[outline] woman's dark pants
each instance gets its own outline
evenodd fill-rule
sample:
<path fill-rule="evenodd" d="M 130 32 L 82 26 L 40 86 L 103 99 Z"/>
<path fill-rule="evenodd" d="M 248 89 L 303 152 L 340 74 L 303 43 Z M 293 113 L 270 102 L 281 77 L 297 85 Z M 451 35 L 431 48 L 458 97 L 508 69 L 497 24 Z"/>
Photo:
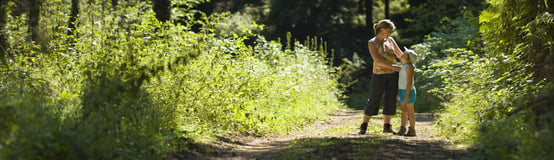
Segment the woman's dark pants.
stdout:
<path fill-rule="evenodd" d="M 370 95 L 367 102 L 365 109 L 364 114 L 367 115 L 373 116 L 378 114 L 381 97 L 384 95 L 384 99 L 383 114 L 386 115 L 396 115 L 396 98 L 398 90 L 398 72 L 389 74 L 373 74 L 372 77 L 370 87 Z"/>

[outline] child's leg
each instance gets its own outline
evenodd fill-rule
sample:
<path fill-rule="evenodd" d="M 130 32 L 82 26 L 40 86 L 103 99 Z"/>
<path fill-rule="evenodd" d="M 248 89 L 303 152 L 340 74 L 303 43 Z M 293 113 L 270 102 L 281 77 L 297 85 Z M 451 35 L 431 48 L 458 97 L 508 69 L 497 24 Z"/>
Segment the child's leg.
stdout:
<path fill-rule="evenodd" d="M 410 104 L 406 104 L 407 115 L 409 119 L 410 123 L 410 127 L 415 127 L 416 118 L 415 117 L 414 107 L 414 103 Z"/>
<path fill-rule="evenodd" d="M 401 126 L 403 127 L 407 127 L 408 109 L 406 104 L 405 103 L 401 103 L 402 110 L 401 117 Z"/>

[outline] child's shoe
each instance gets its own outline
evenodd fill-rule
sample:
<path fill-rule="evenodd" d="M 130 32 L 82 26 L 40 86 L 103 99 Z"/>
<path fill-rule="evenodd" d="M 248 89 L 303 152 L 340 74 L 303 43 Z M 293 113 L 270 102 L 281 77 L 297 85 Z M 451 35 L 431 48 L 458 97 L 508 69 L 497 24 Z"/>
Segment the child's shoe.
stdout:
<path fill-rule="evenodd" d="M 393 133 L 392 129 L 392 125 L 390 124 L 384 124 L 383 131 L 383 133 Z"/>
<path fill-rule="evenodd" d="M 396 135 L 405 135 L 406 133 L 406 127 L 402 126 L 401 126 L 398 132 L 394 133 Z"/>
<path fill-rule="evenodd" d="M 368 123 L 362 123 L 360 127 L 360 131 L 359 134 L 363 134 L 361 135 L 365 134 L 368 126 Z"/>
<path fill-rule="evenodd" d="M 406 135 L 407 136 L 416 136 L 416 134 L 415 127 L 409 127 L 409 129 Z"/>

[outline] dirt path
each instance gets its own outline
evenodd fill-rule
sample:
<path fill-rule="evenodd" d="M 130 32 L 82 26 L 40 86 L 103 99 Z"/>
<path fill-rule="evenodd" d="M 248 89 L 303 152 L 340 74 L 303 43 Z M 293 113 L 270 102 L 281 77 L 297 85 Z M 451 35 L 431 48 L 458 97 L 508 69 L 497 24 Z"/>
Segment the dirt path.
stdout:
<path fill-rule="evenodd" d="M 417 125 L 416 123 L 417 137 L 406 137 L 382 133 L 382 116 L 376 116 L 370 122 L 367 135 L 358 135 L 358 128 L 362 118 L 362 111 L 358 110 L 345 109 L 336 112 L 323 121 L 317 121 L 309 127 L 301 131 L 285 135 L 270 137 L 246 137 L 220 138 L 221 142 L 210 147 L 211 149 L 202 153 L 195 152 L 177 153 L 173 159 L 286 159 L 426 159 L 462 159 L 467 151 L 451 144 L 446 138 L 435 136 L 432 125 L 434 123 L 432 114 L 424 113 L 416 113 Z M 392 122 L 395 132 L 399 124 L 399 117 L 394 117 Z"/>

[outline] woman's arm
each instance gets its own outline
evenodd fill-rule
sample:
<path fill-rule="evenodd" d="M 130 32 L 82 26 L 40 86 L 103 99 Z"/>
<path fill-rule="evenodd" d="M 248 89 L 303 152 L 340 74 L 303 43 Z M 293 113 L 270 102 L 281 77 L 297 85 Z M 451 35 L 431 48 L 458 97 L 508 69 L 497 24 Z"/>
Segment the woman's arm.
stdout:
<path fill-rule="evenodd" d="M 368 41 L 368 50 L 369 48 L 370 55 L 375 63 L 375 64 L 385 68 L 390 69 L 394 71 L 400 71 L 400 67 L 396 66 L 393 66 L 393 64 L 389 62 L 382 56 L 378 55 L 378 53 L 379 49 L 376 46 L 376 44 L 372 44 L 371 40 L 369 43 Z"/>
<path fill-rule="evenodd" d="M 409 100 L 409 96 L 412 88 L 413 87 L 412 83 L 413 84 L 415 68 L 413 65 L 410 65 L 406 68 L 407 78 L 406 93 L 405 93 L 403 102 L 407 102 Z"/>

